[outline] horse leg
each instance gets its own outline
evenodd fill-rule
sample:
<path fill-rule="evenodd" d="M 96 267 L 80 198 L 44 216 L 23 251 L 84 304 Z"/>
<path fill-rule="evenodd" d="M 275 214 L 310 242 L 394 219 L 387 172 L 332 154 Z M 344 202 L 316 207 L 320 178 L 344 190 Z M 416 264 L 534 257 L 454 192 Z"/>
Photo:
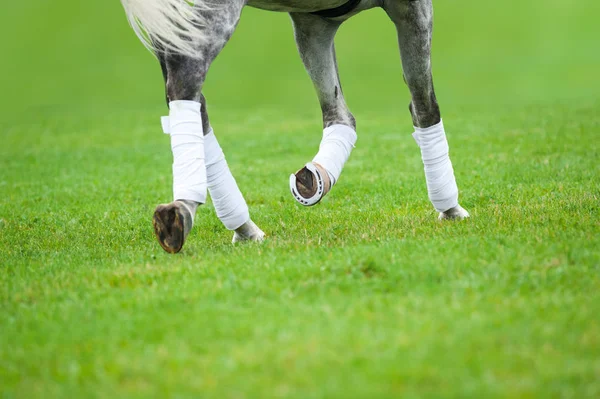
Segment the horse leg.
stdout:
<path fill-rule="evenodd" d="M 237 239 L 253 239 L 260 235 L 256 230 L 260 231 L 247 215 L 247 207 L 228 168 L 219 145 L 211 131 L 205 101 L 201 93 L 206 74 L 212 62 L 229 40 L 238 22 L 245 1 L 237 0 L 220 5 L 213 9 L 203 9 L 196 11 L 204 14 L 201 19 L 207 22 L 204 27 L 204 40 L 196 44 L 198 55 L 194 57 L 166 52 L 159 57 L 166 80 L 166 89 L 170 112 L 169 117 L 163 118 L 163 127 L 171 137 L 171 145 L 173 153 L 173 193 L 175 199 L 172 203 L 158 206 L 154 212 L 153 222 L 156 235 L 161 246 L 169 253 L 176 253 L 180 251 L 193 225 L 194 216 L 198 205 L 205 203 L 208 188 L 219 193 L 215 206 L 226 226 L 236 230 Z M 220 214 L 218 202 L 222 209 L 232 210 L 232 214 Z"/>
<path fill-rule="evenodd" d="M 470 216 L 458 203 L 458 190 L 449 153 L 449 148 L 433 85 L 430 59 L 433 24 L 433 8 L 431 0 L 407 1 L 385 0 L 384 7 L 397 29 L 405 81 L 411 91 L 412 101 L 409 107 L 415 129 L 414 137 L 421 150 L 429 197 L 434 207 L 439 213 L 439 219 L 461 219 Z"/>
<path fill-rule="evenodd" d="M 209 120 L 205 96 L 201 95 L 201 109 L 203 125 L 205 146 L 205 158 L 208 190 L 218 217 L 227 229 L 234 232 L 232 243 L 246 241 L 262 241 L 265 236 L 264 232 L 251 220 L 246 202 L 228 166 L 224 153 L 219 144 Z"/>
<path fill-rule="evenodd" d="M 338 74 L 334 44 L 334 37 L 341 23 L 332 21 L 319 16 L 302 13 L 291 13 L 297 46 L 301 57 L 306 69 L 312 80 L 318 95 L 323 114 L 324 131 L 319 151 L 312 162 L 308 163 L 294 175 L 290 175 L 290 189 L 295 199 L 301 204 L 307 206 L 315 205 L 329 192 L 332 186 L 336 183 L 357 139 L 355 119 L 348 109 L 343 96 Z"/>

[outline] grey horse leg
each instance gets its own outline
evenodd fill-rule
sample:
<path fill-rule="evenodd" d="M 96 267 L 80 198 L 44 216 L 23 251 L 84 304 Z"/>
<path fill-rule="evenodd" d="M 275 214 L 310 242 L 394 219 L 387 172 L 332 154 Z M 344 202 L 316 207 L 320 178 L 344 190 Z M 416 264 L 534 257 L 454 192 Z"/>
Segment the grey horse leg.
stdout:
<path fill-rule="evenodd" d="M 160 65 L 163 76 L 165 87 L 165 99 L 168 108 L 170 102 L 168 92 L 168 88 L 167 84 L 168 80 L 167 57 L 165 53 L 161 52 L 156 55 Z M 206 99 L 202 92 L 200 93 L 201 113 L 202 120 L 203 126 L 203 130 L 205 136 L 210 130 L 210 124 L 208 112 Z"/>
<path fill-rule="evenodd" d="M 349 110 L 345 102 L 338 74 L 334 43 L 334 37 L 341 23 L 310 14 L 300 13 L 291 13 L 290 15 L 293 23 L 295 38 L 301 58 L 317 92 L 323 114 L 323 124 L 325 128 L 335 124 L 343 124 L 356 128 L 355 119 Z"/>
<path fill-rule="evenodd" d="M 156 54 L 158 59 L 161 69 L 163 76 L 165 87 L 165 98 L 167 106 L 169 106 L 169 99 L 167 81 L 168 83 L 167 57 L 165 53 L 161 53 Z M 201 113 L 202 120 L 203 126 L 203 130 L 205 136 L 210 130 L 210 124 L 208 112 L 206 99 L 202 92 L 200 93 Z"/>
<path fill-rule="evenodd" d="M 197 11 L 204 14 L 202 20 L 205 21 L 205 40 L 197 44 L 197 52 L 198 56 L 194 58 L 166 52 L 158 55 L 165 79 L 167 103 L 183 100 L 201 103 L 201 112 L 204 135 L 208 134 L 210 130 L 210 124 L 206 107 L 206 100 L 202 94 L 202 89 L 209 67 L 228 41 L 237 26 L 245 2 L 241 0 L 222 2 L 209 10 L 202 9 Z M 154 214 L 153 221 L 155 232 L 161 246 L 169 253 L 175 253 L 180 251 L 193 225 L 194 216 L 199 203 L 194 201 L 176 198 L 172 203 L 157 206 Z M 247 236 L 248 226 L 244 225 L 235 232 Z"/>
<path fill-rule="evenodd" d="M 303 13 L 290 13 L 293 24 L 296 42 L 301 58 L 314 85 L 320 102 L 323 116 L 323 127 L 327 128 L 336 125 L 347 125 L 355 131 L 356 127 L 355 119 L 349 110 L 344 99 L 338 72 L 334 43 L 334 38 L 341 22 L 329 20 L 322 17 Z M 305 167 L 292 176 L 291 188 L 294 195 L 300 194 L 302 198 L 295 197 L 300 202 L 307 205 L 303 200 L 315 196 L 318 190 L 317 177 L 314 172 Z M 314 164 L 324 179 L 324 190 L 321 197 L 327 193 L 333 183 L 327 175 L 326 170 L 320 165 Z"/>
<path fill-rule="evenodd" d="M 433 27 L 433 6 L 431 0 L 385 0 L 384 8 L 396 26 L 397 30 L 405 81 L 410 89 L 412 100 L 409 107 L 415 127 L 427 132 L 428 128 L 439 126 L 441 134 L 431 143 L 419 142 L 425 162 L 429 162 L 431 171 L 428 176 L 428 164 L 425 168 L 430 198 L 435 207 L 440 211 L 440 219 L 460 219 L 470 216 L 458 203 L 457 189 L 452 167 L 448 157 L 446 138 L 441 125 L 441 116 L 434 89 L 431 67 L 431 46 Z M 441 151 L 441 159 L 447 160 L 444 166 L 446 171 L 441 175 L 436 169 L 441 167 L 435 164 L 436 160 L 427 159 L 428 155 L 423 152 L 426 147 L 432 145 L 439 145 L 439 141 L 446 143 L 446 149 Z M 444 191 L 449 192 L 447 203 L 454 203 L 446 208 L 439 204 L 445 202 L 437 198 L 444 196 Z M 448 183 L 443 185 L 436 182 L 444 179 Z"/>
<path fill-rule="evenodd" d="M 405 80 L 411 92 L 412 100 L 409 108 L 412 115 L 414 125 L 423 129 L 439 123 L 441 119 L 439 107 L 436 98 L 433 83 L 430 60 L 433 25 L 433 7 L 430 0 L 418 0 L 414 1 L 400 0 L 387 0 L 383 6 L 397 28 L 400 49 Z"/>

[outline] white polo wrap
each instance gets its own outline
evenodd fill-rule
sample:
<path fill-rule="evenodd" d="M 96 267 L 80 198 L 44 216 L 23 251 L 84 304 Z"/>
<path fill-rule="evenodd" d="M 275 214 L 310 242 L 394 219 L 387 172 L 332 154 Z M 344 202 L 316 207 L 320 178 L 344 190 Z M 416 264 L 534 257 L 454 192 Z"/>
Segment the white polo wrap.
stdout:
<path fill-rule="evenodd" d="M 169 103 L 170 112 L 168 118 L 163 117 L 161 121 L 165 133 L 170 134 L 173 157 L 173 194 L 175 200 L 190 200 L 200 203 L 205 203 L 207 194 L 207 176 L 205 164 L 204 137 L 200 110 L 202 104 L 192 101 L 173 101 Z"/>
<path fill-rule="evenodd" d="M 433 205 L 438 212 L 444 212 L 458 206 L 458 189 L 451 161 L 449 157 L 449 148 L 442 120 L 439 124 L 424 129 L 415 127 L 415 132 L 413 136 L 421 150 L 429 197 Z"/>
<path fill-rule="evenodd" d="M 346 125 L 336 124 L 324 129 L 323 135 L 318 154 L 314 157 L 313 162 L 317 163 L 324 167 L 327 171 L 331 180 L 332 185 L 336 183 L 340 176 L 343 168 L 349 157 L 357 141 L 357 135 L 354 129 Z"/>
<path fill-rule="evenodd" d="M 227 229 L 232 230 L 236 230 L 250 220 L 249 210 L 245 200 L 229 168 L 222 150 L 212 129 L 204 138 L 206 170 L 207 174 L 208 189 L 214 205 L 217 215 Z"/>

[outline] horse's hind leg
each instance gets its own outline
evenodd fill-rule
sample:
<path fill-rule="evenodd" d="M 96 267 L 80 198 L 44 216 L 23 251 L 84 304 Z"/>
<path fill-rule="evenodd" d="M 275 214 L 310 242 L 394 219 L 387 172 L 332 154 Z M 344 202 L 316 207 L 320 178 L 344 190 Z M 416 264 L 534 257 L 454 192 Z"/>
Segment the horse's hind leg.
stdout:
<path fill-rule="evenodd" d="M 319 152 L 314 159 L 294 175 L 290 176 L 290 188 L 294 197 L 299 203 L 308 206 L 318 203 L 327 193 L 339 178 L 343 167 L 349 156 L 356 141 L 356 129 L 355 120 L 344 100 L 337 70 L 334 42 L 334 38 L 340 23 L 328 20 L 311 14 L 291 13 L 297 46 L 304 64 L 312 80 L 317 92 L 323 113 L 324 130 Z"/>
<path fill-rule="evenodd" d="M 156 235 L 160 244 L 167 252 L 175 253 L 180 251 L 192 227 L 196 208 L 206 201 L 207 189 L 211 191 L 219 215 L 226 226 L 235 231 L 238 239 L 257 239 L 259 230 L 250 220 L 245 202 L 227 166 L 221 149 L 210 127 L 204 98 L 201 93 L 206 74 L 212 62 L 230 38 L 237 24 L 244 2 L 236 0 L 219 5 L 213 9 L 197 11 L 205 14 L 202 19 L 207 22 L 205 29 L 205 40 L 197 44 L 198 56 L 194 58 L 167 53 L 159 57 L 166 81 L 167 100 L 170 108 L 169 117 L 164 119 L 163 126 L 166 132 L 170 134 L 173 154 L 173 192 L 175 201 L 157 207 L 153 220 Z M 227 208 L 224 212 L 220 212 L 220 208 Z"/>
<path fill-rule="evenodd" d="M 218 217 L 227 229 L 234 232 L 233 243 L 244 241 L 262 241 L 265 236 L 264 232 L 250 219 L 249 210 L 245 200 L 230 170 L 222 150 L 209 120 L 205 96 L 201 95 L 201 113 L 203 125 L 205 146 L 205 158 L 207 177 L 207 188 Z"/>
<path fill-rule="evenodd" d="M 449 148 L 433 86 L 430 57 L 433 25 L 433 9 L 431 0 L 405 1 L 393 0 L 387 0 L 383 3 L 385 9 L 397 28 L 403 68 L 404 76 L 412 96 L 410 108 L 415 128 L 414 137 L 420 147 L 425 171 L 429 197 L 436 210 L 440 213 L 440 219 L 464 218 L 469 216 L 468 212 L 461 207 L 458 202 L 458 190 L 451 162 L 449 156 Z"/>

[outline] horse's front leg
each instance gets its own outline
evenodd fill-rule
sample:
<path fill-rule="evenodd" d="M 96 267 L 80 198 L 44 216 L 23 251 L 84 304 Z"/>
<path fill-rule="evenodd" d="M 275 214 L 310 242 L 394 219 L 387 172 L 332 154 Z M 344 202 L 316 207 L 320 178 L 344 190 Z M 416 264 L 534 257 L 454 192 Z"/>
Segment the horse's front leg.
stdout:
<path fill-rule="evenodd" d="M 222 49 L 232 34 L 238 21 L 244 2 L 240 0 L 230 2 L 210 10 L 198 11 L 206 14 L 202 19 L 207 22 L 205 28 L 205 37 L 202 43 L 197 43 L 197 57 L 191 57 L 166 53 L 158 55 L 166 82 L 167 99 L 169 106 L 169 116 L 163 119 L 163 127 L 166 133 L 170 134 L 173 157 L 173 191 L 174 201 L 168 204 L 158 206 L 154 214 L 153 223 L 158 241 L 167 252 L 175 253 L 180 251 L 192 227 L 197 206 L 206 202 L 207 189 L 211 195 L 218 216 L 228 229 L 235 230 L 234 241 L 251 240 L 260 240 L 265 236 L 250 219 L 247 205 L 230 171 L 220 146 L 209 123 L 205 99 L 201 92 L 209 66 Z"/>
<path fill-rule="evenodd" d="M 357 139 L 355 119 L 348 109 L 343 96 L 338 74 L 334 45 L 334 38 L 340 23 L 328 20 L 316 15 L 297 13 L 291 13 L 294 29 L 296 42 L 303 62 L 312 80 L 318 95 L 323 114 L 324 131 L 318 154 L 298 172 L 290 177 L 290 189 L 295 199 L 302 205 L 309 206 L 316 204 L 329 192 L 332 186 L 336 183 Z"/>
<path fill-rule="evenodd" d="M 433 25 L 433 8 L 431 0 L 408 1 L 404 0 L 386 0 L 383 7 L 397 27 L 404 76 L 412 96 L 410 107 L 415 131 L 413 135 L 421 150 L 429 197 L 436 210 L 440 212 L 439 219 L 467 218 L 470 214 L 458 204 L 458 190 L 451 161 L 449 157 L 449 148 L 433 86 L 430 57 Z"/>

